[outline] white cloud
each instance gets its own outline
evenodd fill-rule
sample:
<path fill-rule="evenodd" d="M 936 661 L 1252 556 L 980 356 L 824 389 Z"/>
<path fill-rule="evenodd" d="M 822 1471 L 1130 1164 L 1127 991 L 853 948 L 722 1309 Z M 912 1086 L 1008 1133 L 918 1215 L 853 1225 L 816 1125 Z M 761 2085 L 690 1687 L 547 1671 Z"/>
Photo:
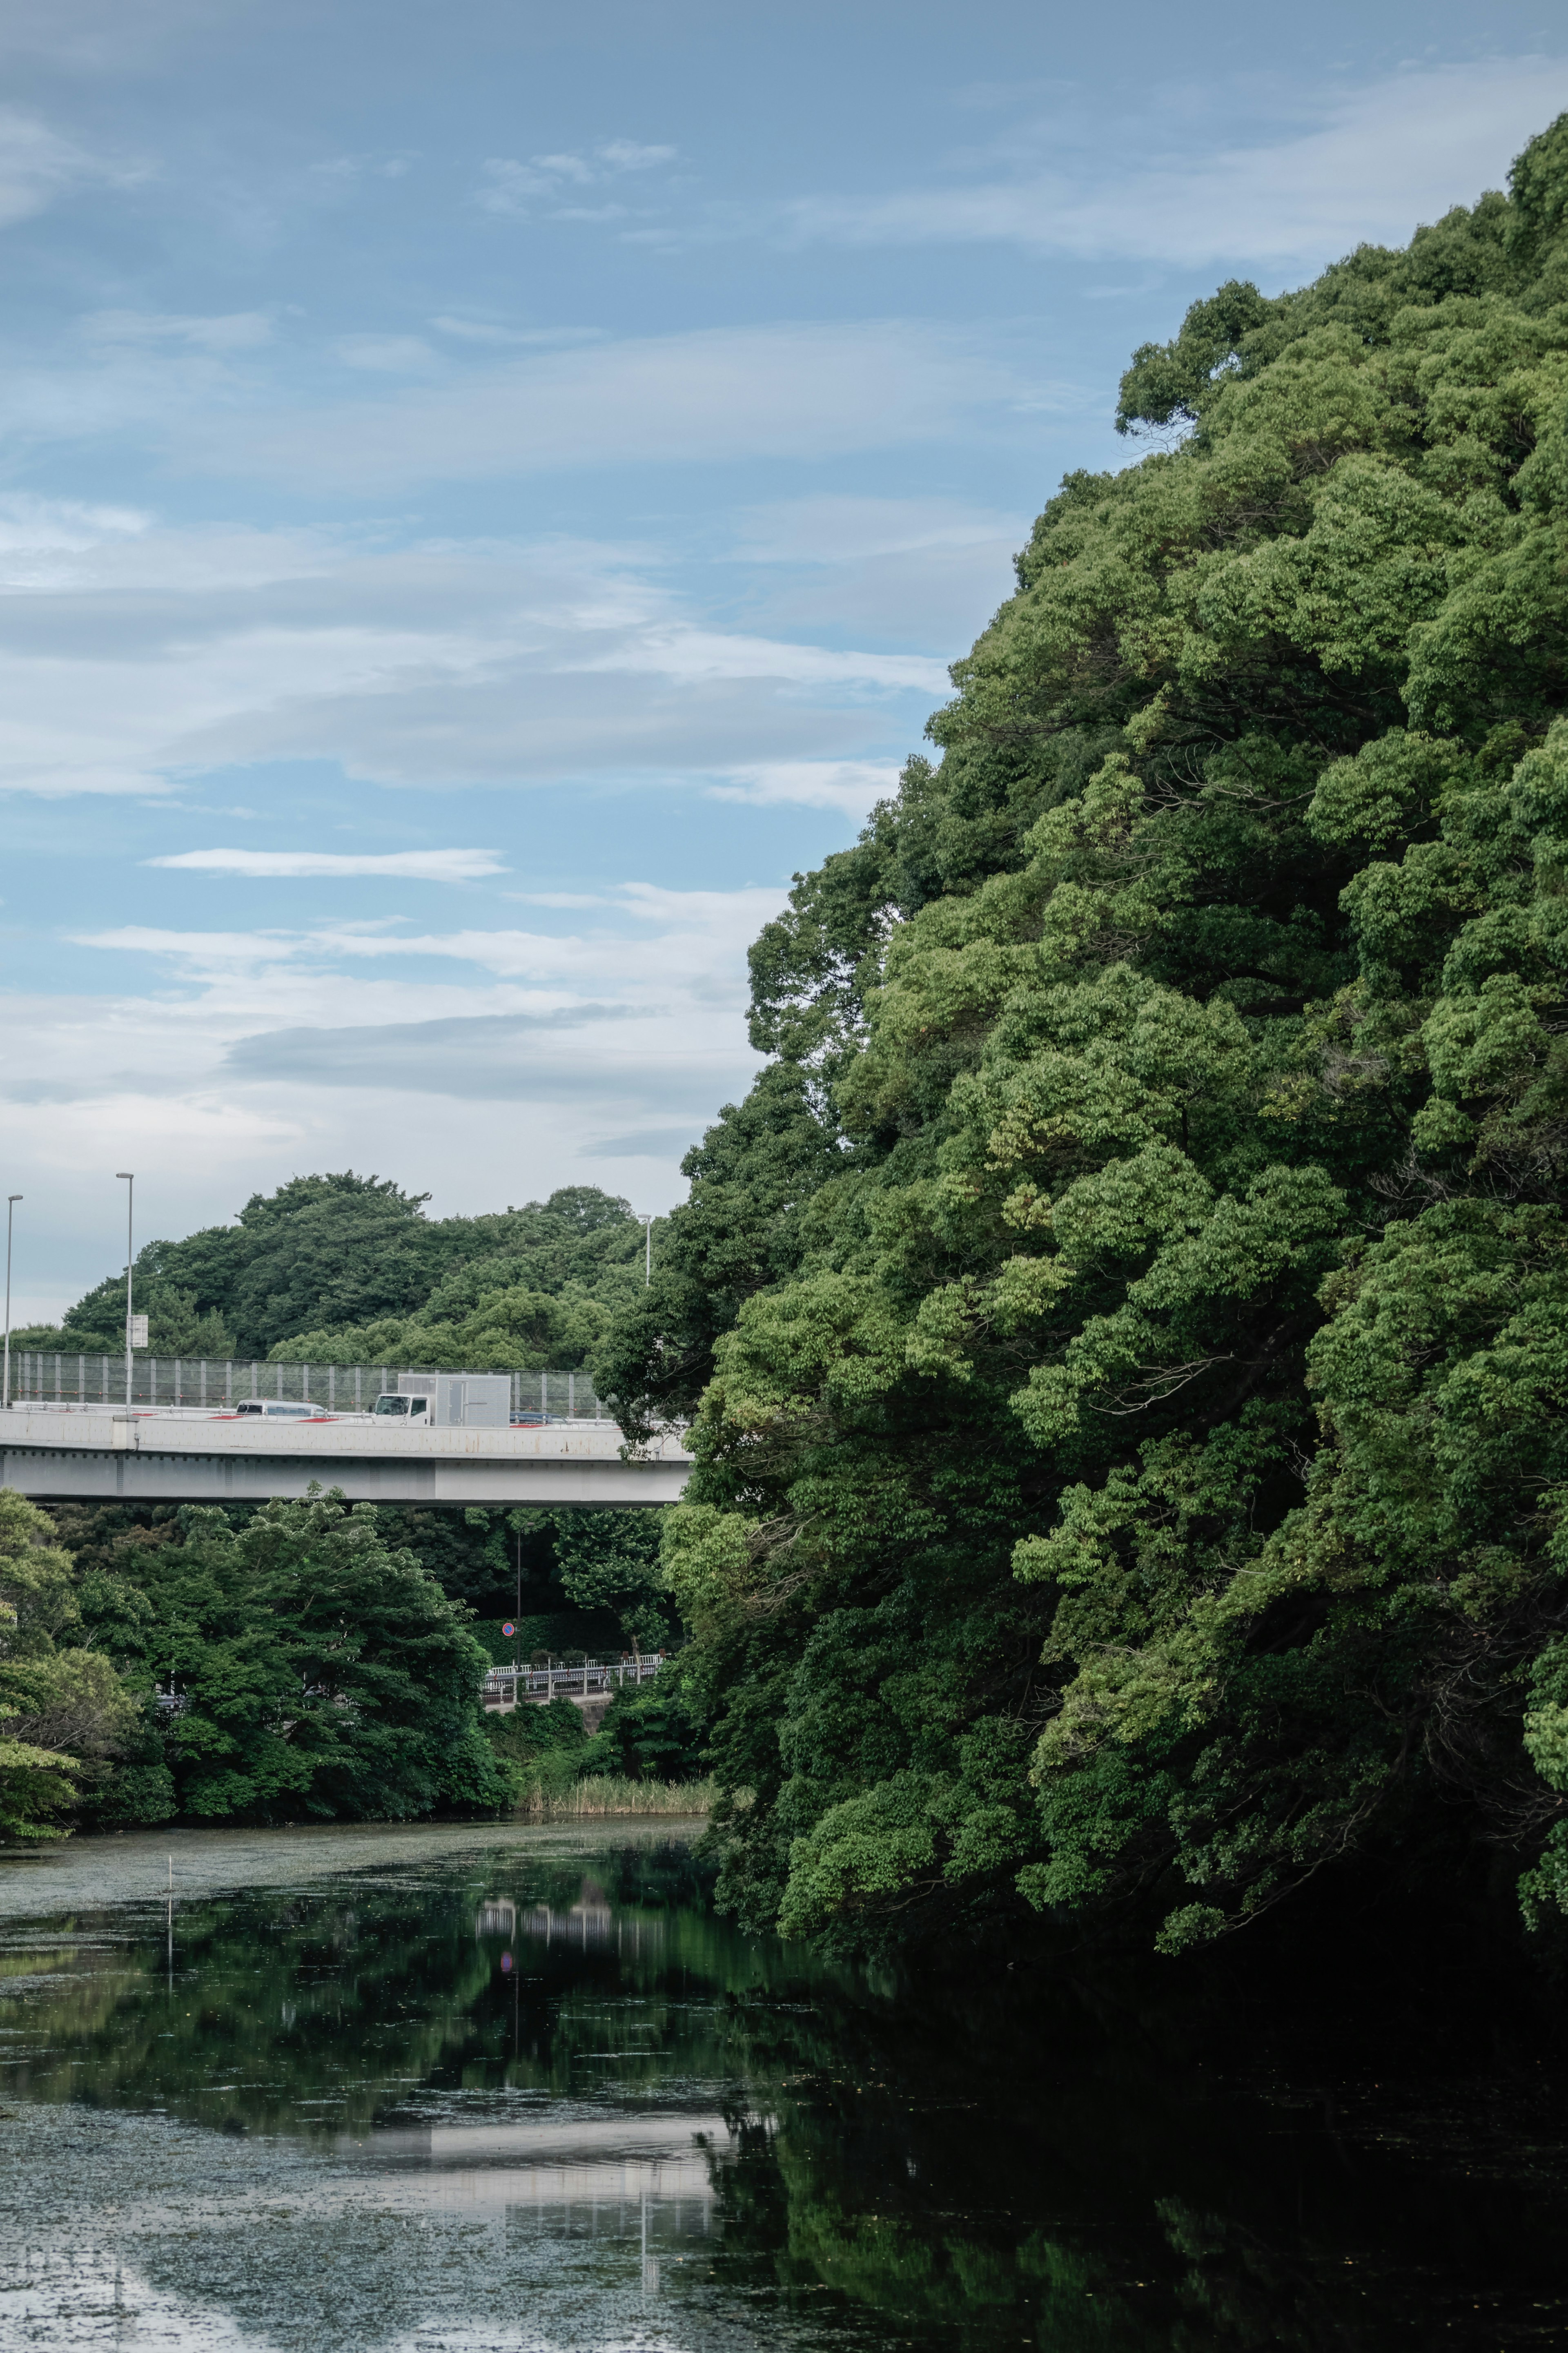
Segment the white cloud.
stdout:
<path fill-rule="evenodd" d="M 944 665 L 924 657 L 839 650 L 687 627 L 647 629 L 633 641 L 570 664 L 584 670 L 611 669 L 634 673 L 652 670 L 677 681 L 730 680 L 763 678 L 794 683 L 831 683 L 874 689 L 910 689 L 925 694 L 944 694 L 951 686 Z"/>
<path fill-rule="evenodd" d="M 516 902 L 559 909 L 582 909 L 604 907 L 614 903 L 600 893 L 584 893 L 556 892 L 507 892 L 500 895 Z"/>
<path fill-rule="evenodd" d="M 229 12 L 228 0 L 136 0 L 135 6 L 126 6 L 126 0 L 8 0 L 0 16 L 0 54 L 22 55 L 72 70 L 100 70 L 137 67 L 175 36 L 197 26 L 205 30 Z"/>
<path fill-rule="evenodd" d="M 14 107 L 0 107 L 0 226 L 6 226 L 37 214 L 56 200 L 87 187 L 129 187 L 151 176 L 146 164 L 89 152 L 37 118 Z"/>
<path fill-rule="evenodd" d="M 679 151 L 671 145 L 647 144 L 626 140 L 617 140 L 602 144 L 595 152 L 597 157 L 615 170 L 644 170 L 676 160 Z"/>
<path fill-rule="evenodd" d="M 900 772 L 894 764 L 866 761 L 785 762 L 761 765 L 736 772 L 736 782 L 708 786 L 710 797 L 762 805 L 789 804 L 837 809 L 855 821 L 864 820 L 877 801 L 895 795 Z"/>
<path fill-rule="evenodd" d="M 436 351 L 423 338 L 405 334 L 364 332 L 339 337 L 333 347 L 337 357 L 346 364 L 359 369 L 398 375 L 425 373 L 441 364 Z"/>
<path fill-rule="evenodd" d="M 60 559 L 101 547 L 106 542 L 138 538 L 148 530 L 153 518 L 142 511 L 67 500 L 47 500 L 29 493 L 16 492 L 0 495 L 0 595 L 17 588 L 38 589 L 69 575 L 71 567 Z"/>
<path fill-rule="evenodd" d="M 157 857 L 142 861 L 152 867 L 255 878 L 290 878 L 389 877 L 446 882 L 469 881 L 508 871 L 497 851 L 485 849 L 431 849 L 366 855 L 304 851 L 210 849 Z"/>
<path fill-rule="evenodd" d="M 945 660 L 967 645 L 999 603 L 1014 591 L 1013 554 L 1029 538 L 1030 518 L 941 497 L 900 499 L 821 494 L 751 509 L 742 516 L 735 561 L 778 570 L 752 607 L 756 617 L 784 629 L 836 628 L 941 653 Z"/>
<path fill-rule="evenodd" d="M 268 927 L 238 932 L 186 931 L 166 926 L 121 925 L 73 935 L 77 946 L 169 959 L 194 976 L 272 971 L 285 965 L 316 969 L 413 958 L 476 966 L 501 980 L 563 993 L 548 1000 L 557 1011 L 588 991 L 655 998 L 700 985 L 734 1008 L 744 996 L 743 948 L 784 902 L 782 887 L 753 887 L 732 892 L 678 891 L 640 881 L 622 883 L 594 902 L 601 916 L 592 929 L 567 934 L 473 925 L 451 932 L 409 932 L 392 923 L 327 925 L 306 931 Z M 406 1019 L 416 1004 L 429 1004 L 428 994 L 405 982 L 384 990 L 379 1011 L 367 1005 L 358 1018 Z M 437 1002 L 436 1011 L 506 1009 L 505 1006 L 476 1008 L 465 994 Z M 280 1011 L 298 1004 L 294 981 L 289 981 Z M 658 955 L 650 962 L 647 926 L 658 931 Z M 352 995 L 344 1000 L 344 1018 L 354 1018 Z M 254 999 L 247 1027 L 258 1027 Z"/>
<path fill-rule="evenodd" d="M 211 315 L 142 312 L 113 308 L 86 314 L 79 322 L 83 334 L 100 344 L 150 345 L 174 343 L 214 353 L 256 348 L 272 340 L 274 321 L 268 312 L 248 311 Z"/>
<path fill-rule="evenodd" d="M 763 763 L 867 758 L 913 730 L 947 688 L 942 663 L 926 656 L 826 647 L 788 637 L 700 628 L 638 551 L 563 542 L 380 547 L 369 534 L 167 529 L 129 511 L 0 504 L 0 649 L 8 682 L 0 711 L 0 786 L 43 795 L 167 792 L 181 773 L 278 759 L 329 759 L 356 777 L 392 785 L 559 783 L 569 778 L 721 785 Z"/>
<path fill-rule="evenodd" d="M 133 1165 L 148 1230 L 178 1233 L 233 1211 L 248 1194 L 310 1166 L 380 1168 L 435 1195 L 434 1214 L 486 1208 L 574 1181 L 635 1188 L 640 1207 L 663 1206 L 679 1196 L 679 1155 L 721 1104 L 743 1092 L 756 1063 L 744 1040 L 745 944 L 784 902 L 784 886 L 736 892 L 666 890 L 643 882 L 609 887 L 573 929 L 377 933 L 359 926 L 203 932 L 135 925 L 84 933 L 79 954 L 151 966 L 146 984 L 71 997 L 13 996 L 0 1002 L 0 1085 L 14 1183 L 74 1235 L 101 1233 L 105 1264 L 113 1263 L 114 1230 L 100 1171 Z M 102 1271 L 90 1264 L 71 1290 Z"/>
<path fill-rule="evenodd" d="M 395 179 L 405 176 L 410 168 L 412 158 L 408 153 L 387 154 L 344 154 L 319 162 L 310 167 L 315 175 L 349 182 L 369 177 Z"/>
<path fill-rule="evenodd" d="M 647 171 L 676 160 L 678 152 L 673 146 L 647 144 L 628 140 L 613 140 L 597 145 L 587 153 L 562 153 L 531 156 L 526 163 L 510 158 L 491 158 L 484 164 L 482 182 L 475 200 L 483 209 L 504 215 L 527 215 L 539 201 L 557 202 L 566 189 L 589 187 L 625 174 Z M 555 216 L 587 218 L 601 216 L 591 213 L 569 212 Z"/>
<path fill-rule="evenodd" d="M 1082 147 L 1082 126 L 1066 118 L 1041 127 L 1046 158 L 1031 164 L 1014 154 L 1005 172 L 945 187 L 936 181 L 877 197 L 804 197 L 784 209 L 787 233 L 798 239 L 871 244 L 1001 241 L 1084 257 L 1116 256 L 1194 266 L 1232 259 L 1285 266 L 1319 264 L 1364 240 L 1404 244 L 1416 226 L 1502 182 L 1512 155 L 1568 102 L 1568 58 L 1531 55 L 1411 69 L 1358 89 L 1291 94 L 1292 121 L 1273 138 L 1163 152 L 1158 115 L 1091 153 Z"/>
<path fill-rule="evenodd" d="M 566 467 L 729 463 L 752 458 L 818 459 L 938 439 L 978 409 L 1016 400 L 1021 389 L 1007 368 L 976 351 L 972 337 L 919 322 L 896 320 L 726 327 L 543 351 L 470 370 L 450 383 L 291 413 L 183 404 L 175 454 L 180 463 L 340 494 L 403 489 L 419 481 L 502 479 Z"/>
<path fill-rule="evenodd" d="M 605 330 L 595 328 L 568 327 L 529 329 L 513 328 L 492 322 L 444 314 L 436 316 L 430 323 L 439 332 L 460 341 L 506 347 L 548 347 L 604 341 Z"/>
<path fill-rule="evenodd" d="M 742 512 L 735 555 L 750 563 L 820 565 L 943 547 L 969 547 L 1027 536 L 1031 518 L 945 498 L 896 498 L 822 493 L 754 507 Z"/>

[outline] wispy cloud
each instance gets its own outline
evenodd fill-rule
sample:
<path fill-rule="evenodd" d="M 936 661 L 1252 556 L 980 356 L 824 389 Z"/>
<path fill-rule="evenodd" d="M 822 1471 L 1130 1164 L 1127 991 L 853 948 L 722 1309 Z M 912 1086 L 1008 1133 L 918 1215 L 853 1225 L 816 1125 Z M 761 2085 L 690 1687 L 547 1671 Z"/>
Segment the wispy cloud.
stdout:
<path fill-rule="evenodd" d="M 91 187 L 131 187 L 151 176 L 151 166 L 143 161 L 90 151 L 56 131 L 39 118 L 14 107 L 0 107 L 0 227 L 29 217 L 60 198 Z"/>
<path fill-rule="evenodd" d="M 13 1148 L 68 1172 L 89 1140 L 98 1157 L 134 1137 L 158 1137 L 160 1155 L 190 1140 L 208 1172 L 233 1165 L 250 1188 L 262 1168 L 305 1151 L 311 1165 L 395 1165 L 461 1188 L 476 1146 L 472 1126 L 411 1113 L 411 1098 L 514 1103 L 531 1110 L 505 1144 L 506 1166 L 542 1189 L 566 1180 L 578 1159 L 663 1159 L 667 1169 L 718 1104 L 743 1092 L 757 1060 L 744 1044 L 744 945 L 784 902 L 784 886 L 734 892 L 672 890 L 638 881 L 598 893 L 588 923 L 563 932 L 503 926 L 418 933 L 395 925 L 200 931 L 137 924 L 81 933 L 78 946 L 156 970 L 153 987 L 110 997 L 10 999 L 0 1020 L 0 1082 Z"/>
<path fill-rule="evenodd" d="M 438 332 L 462 342 L 502 347 L 524 347 L 545 348 L 605 341 L 605 330 L 597 328 L 568 327 L 521 329 L 483 320 L 441 313 L 430 322 Z"/>
<path fill-rule="evenodd" d="M 310 167 L 313 174 L 322 178 L 349 182 L 368 178 L 398 179 L 407 174 L 413 159 L 410 153 L 403 152 L 388 153 L 348 153 L 322 160 Z"/>
<path fill-rule="evenodd" d="M 1082 144 L 1082 125 L 1064 111 L 1040 121 L 1032 142 L 1014 132 L 1004 154 L 971 160 L 944 185 L 932 174 L 917 186 L 866 196 L 805 195 L 782 209 L 781 231 L 791 239 L 872 245 L 1000 241 L 1044 251 L 1196 265 L 1231 259 L 1284 265 L 1320 262 L 1366 239 L 1405 243 L 1415 226 L 1501 182 L 1514 152 L 1568 102 L 1568 58 L 1536 55 L 1416 69 L 1352 89 L 1293 92 L 1276 137 L 1163 149 L 1159 114 L 1096 150 Z"/>
<path fill-rule="evenodd" d="M 1027 541 L 1031 518 L 940 496 L 893 498 L 838 493 L 819 493 L 751 509 L 741 515 L 734 561 L 765 569 L 753 589 L 752 614 L 781 629 L 837 628 L 952 656 L 973 638 L 978 627 L 1014 588 L 1013 554 Z"/>
<path fill-rule="evenodd" d="M 732 784 L 710 784 L 707 794 L 714 800 L 748 800 L 761 808 L 788 801 L 804 809 L 838 809 L 858 821 L 868 816 L 879 800 L 889 800 L 898 788 L 898 767 L 889 760 L 765 760 L 755 767 L 738 768 Z"/>
<path fill-rule="evenodd" d="M 764 763 L 737 771 L 733 781 L 708 786 L 710 797 L 761 805 L 792 805 L 835 808 L 857 822 L 863 819 L 878 801 L 894 796 L 900 773 L 895 764 L 868 761 Z"/>
<path fill-rule="evenodd" d="M 395 375 L 428 374 L 442 364 L 436 351 L 424 338 L 405 334 L 363 332 L 339 337 L 333 347 L 336 357 L 351 367 Z"/>
<path fill-rule="evenodd" d="M 975 346 L 974 337 L 913 320 L 724 327 L 542 351 L 472 369 L 439 385 L 289 412 L 186 407 L 170 451 L 178 463 L 239 477 L 255 476 L 337 495 L 402 490 L 422 481 L 505 479 L 574 467 L 731 463 L 751 459 L 823 459 L 942 438 L 978 411 L 1017 401 L 1022 390 L 1008 365 Z"/>
<path fill-rule="evenodd" d="M 942 661 L 927 655 L 825 646 L 796 636 L 704 628 L 638 551 L 559 542 L 384 548 L 370 534 L 169 529 L 132 511 L 0 501 L 0 648 L 8 682 L 0 712 L 0 787 L 53 797 L 81 793 L 169 794 L 184 775 L 278 759 L 329 759 L 357 778 L 391 785 L 659 783 L 686 791 L 771 764 L 866 759 L 914 729 L 947 686 Z"/>
<path fill-rule="evenodd" d="M 449 883 L 470 881 L 509 871 L 497 851 L 485 849 L 431 849 L 366 855 L 296 850 L 262 850 L 215 848 L 151 858 L 142 862 L 152 867 L 244 877 L 285 879 L 373 877 L 408 879 Z"/>
<path fill-rule="evenodd" d="M 644 173 L 677 160 L 676 147 L 619 139 L 602 142 L 587 152 L 538 154 L 525 161 L 495 157 L 486 162 L 476 200 L 483 209 L 501 215 L 528 215 L 542 206 L 561 217 L 558 208 L 572 191 L 594 188 L 628 174 Z M 574 207 L 564 213 L 566 217 L 594 217 Z"/>
<path fill-rule="evenodd" d="M 85 314 L 79 324 L 86 338 L 99 344 L 139 345 L 182 344 L 207 352 L 219 353 L 256 348 L 271 341 L 275 324 L 269 312 L 249 311 L 210 315 L 143 312 L 124 309 L 107 309 Z"/>

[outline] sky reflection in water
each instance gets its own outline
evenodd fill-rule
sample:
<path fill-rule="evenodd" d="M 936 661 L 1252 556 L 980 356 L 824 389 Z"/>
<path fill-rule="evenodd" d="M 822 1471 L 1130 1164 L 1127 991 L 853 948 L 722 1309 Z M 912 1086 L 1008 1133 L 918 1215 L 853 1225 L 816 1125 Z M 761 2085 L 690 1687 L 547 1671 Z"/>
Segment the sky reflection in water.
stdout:
<path fill-rule="evenodd" d="M 0 2347 L 245 2349 L 245 2353 L 483 2353 L 486 2348 L 954 2348 L 954 2353 L 1199 2353 L 1199 2348 L 1508 2346 L 1556 2341 L 1563 2326 L 1562 2170 L 1535 2149 L 1482 2161 L 1400 2113 L 1226 2091 L 1129 2028 L 1107 2042 L 1061 2017 L 910 2006 L 854 1975 L 713 1918 L 690 1851 L 664 1836 L 462 1831 L 119 1841 L 0 1870 Z M 150 1891 L 173 1842 L 179 1888 L 172 1905 Z"/>

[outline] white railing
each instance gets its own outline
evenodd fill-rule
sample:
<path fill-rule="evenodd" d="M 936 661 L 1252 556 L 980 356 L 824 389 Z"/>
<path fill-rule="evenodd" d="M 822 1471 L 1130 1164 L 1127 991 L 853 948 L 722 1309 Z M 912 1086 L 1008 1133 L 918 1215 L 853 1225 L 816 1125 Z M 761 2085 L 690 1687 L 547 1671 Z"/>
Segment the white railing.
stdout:
<path fill-rule="evenodd" d="M 127 1401 L 124 1356 L 12 1349 L 11 1396 L 13 1403 L 97 1409 L 133 1407 L 215 1412 L 247 1398 L 270 1398 L 310 1403 L 328 1412 L 370 1411 L 381 1391 L 397 1389 L 400 1373 L 432 1371 L 432 1367 L 293 1365 L 268 1361 L 167 1358 L 139 1352 L 132 1357 L 132 1395 Z M 514 1413 L 538 1413 L 553 1421 L 608 1419 L 587 1371 L 511 1372 L 511 1409 Z"/>
<path fill-rule="evenodd" d="M 563 1697 L 584 1697 L 651 1679 L 665 1661 L 663 1652 L 611 1662 L 585 1661 L 576 1665 L 494 1666 L 485 1675 L 480 1691 L 483 1704 L 506 1705 Z"/>

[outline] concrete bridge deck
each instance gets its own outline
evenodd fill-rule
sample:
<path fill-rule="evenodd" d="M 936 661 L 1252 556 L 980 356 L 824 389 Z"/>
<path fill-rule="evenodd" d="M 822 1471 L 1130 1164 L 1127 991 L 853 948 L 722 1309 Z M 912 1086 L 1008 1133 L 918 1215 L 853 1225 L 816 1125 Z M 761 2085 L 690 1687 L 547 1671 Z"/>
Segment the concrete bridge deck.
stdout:
<path fill-rule="evenodd" d="M 621 1459 L 621 1434 L 614 1424 L 554 1423 L 486 1430 L 379 1426 L 368 1418 L 321 1421 L 213 1418 L 189 1413 L 56 1409 L 33 1405 L 0 1414 L 0 1482 L 38 1500 L 230 1503 L 300 1497 L 314 1481 L 357 1502 L 636 1508 L 676 1502 L 685 1484 L 692 1459 L 672 1436 L 657 1440 L 634 1461 Z"/>

